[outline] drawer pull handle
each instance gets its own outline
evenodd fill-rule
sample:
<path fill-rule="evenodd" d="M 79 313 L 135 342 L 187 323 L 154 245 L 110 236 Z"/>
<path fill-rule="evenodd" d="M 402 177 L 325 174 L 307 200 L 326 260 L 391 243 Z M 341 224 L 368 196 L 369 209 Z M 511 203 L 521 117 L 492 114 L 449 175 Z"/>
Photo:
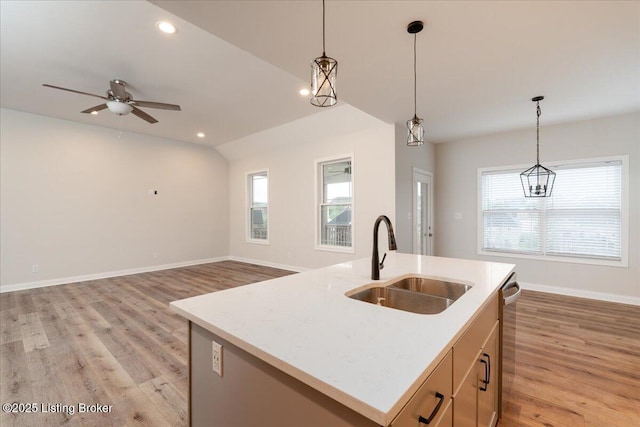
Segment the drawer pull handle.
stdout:
<path fill-rule="evenodd" d="M 480 386 L 480 390 L 483 391 L 487 391 L 487 387 L 490 383 L 491 363 L 490 355 L 486 353 L 483 353 L 483 358 L 479 361 L 484 364 L 485 370 L 485 378 L 486 379 L 482 380 L 483 386 Z M 488 358 L 486 359 L 488 360 L 484 360 L 484 357 Z"/>
<path fill-rule="evenodd" d="M 418 419 L 419 423 L 428 424 L 431 422 L 438 412 L 444 400 L 444 395 L 436 391 L 435 395 L 438 400 L 439 400 L 437 404 L 428 418 L 424 418 L 424 417 L 420 415 Z"/>

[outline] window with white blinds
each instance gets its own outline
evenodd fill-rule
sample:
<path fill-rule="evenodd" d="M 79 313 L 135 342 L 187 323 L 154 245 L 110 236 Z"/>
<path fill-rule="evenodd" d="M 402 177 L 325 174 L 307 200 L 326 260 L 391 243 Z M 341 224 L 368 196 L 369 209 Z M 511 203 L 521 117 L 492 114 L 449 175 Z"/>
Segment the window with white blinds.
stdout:
<path fill-rule="evenodd" d="M 479 171 L 481 212 L 480 225 L 480 253 L 496 252 L 526 256 L 549 258 L 568 258 L 587 260 L 621 261 L 623 257 L 625 227 L 624 194 L 625 184 L 622 157 L 604 160 L 579 162 L 552 166 L 552 170 L 557 174 L 551 197 L 544 198 L 528 198 L 524 196 L 519 175 L 522 170 L 492 170 L 484 169 Z"/>

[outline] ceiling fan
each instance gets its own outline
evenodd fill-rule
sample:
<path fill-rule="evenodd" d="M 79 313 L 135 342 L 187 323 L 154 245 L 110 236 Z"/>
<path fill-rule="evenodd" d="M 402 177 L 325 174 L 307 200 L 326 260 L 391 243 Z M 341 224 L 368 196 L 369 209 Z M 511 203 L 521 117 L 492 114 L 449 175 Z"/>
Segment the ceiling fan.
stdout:
<path fill-rule="evenodd" d="M 118 79 L 110 80 L 110 89 L 106 91 L 106 96 L 103 96 L 47 84 L 43 84 L 43 86 L 96 97 L 106 100 L 105 103 L 86 109 L 81 113 L 92 114 L 107 108 L 112 112 L 118 115 L 125 115 L 132 113 L 138 117 L 152 124 L 157 122 L 157 120 L 137 107 L 142 107 L 155 108 L 169 110 L 182 111 L 179 105 L 155 102 L 134 100 L 129 92 L 126 91 L 126 83 Z"/>

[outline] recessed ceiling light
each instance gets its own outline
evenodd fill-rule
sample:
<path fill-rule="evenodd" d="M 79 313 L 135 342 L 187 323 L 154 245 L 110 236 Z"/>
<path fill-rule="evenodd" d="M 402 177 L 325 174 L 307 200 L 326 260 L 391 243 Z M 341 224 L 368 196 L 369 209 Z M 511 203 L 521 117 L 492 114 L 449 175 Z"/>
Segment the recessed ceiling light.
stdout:
<path fill-rule="evenodd" d="M 310 94 L 310 90 L 305 88 L 299 91 L 300 95 L 304 96 L 308 96 Z"/>
<path fill-rule="evenodd" d="M 98 115 L 98 111 L 93 111 L 89 114 L 94 115 Z"/>
<path fill-rule="evenodd" d="M 197 137 L 202 138 L 206 137 L 204 136 L 206 135 L 202 132 L 198 132 L 200 133 L 197 133 Z"/>
<path fill-rule="evenodd" d="M 173 34 L 177 32 L 177 31 L 176 27 L 172 24 L 166 21 L 160 21 L 156 23 L 156 25 L 160 31 L 161 31 L 168 34 Z"/>

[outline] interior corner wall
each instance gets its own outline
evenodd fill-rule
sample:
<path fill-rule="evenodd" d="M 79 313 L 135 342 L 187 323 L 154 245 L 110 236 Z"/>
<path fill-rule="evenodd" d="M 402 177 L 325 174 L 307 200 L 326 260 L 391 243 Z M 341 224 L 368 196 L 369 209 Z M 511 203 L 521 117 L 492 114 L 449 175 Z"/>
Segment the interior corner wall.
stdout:
<path fill-rule="evenodd" d="M 27 284 L 39 283 L 139 269 L 145 269 L 228 256 L 228 166 L 226 160 L 210 147 L 89 125 L 5 109 L 1 109 L 0 173 L 1 287 L 5 290 Z M 158 195 L 150 194 L 150 190 L 157 190 Z"/>
<path fill-rule="evenodd" d="M 518 278 L 521 282 L 561 289 L 575 295 L 595 293 L 638 299 L 640 295 L 640 201 L 640 112 L 565 124 L 542 126 L 540 138 L 542 164 L 548 162 L 629 154 L 629 263 L 627 268 L 478 255 L 477 250 L 477 178 L 478 168 L 519 164 L 532 164 L 535 160 L 535 128 L 449 142 L 436 145 L 436 215 L 438 219 L 436 227 L 436 250 L 438 255 L 444 256 L 512 263 L 517 265 Z"/>
<path fill-rule="evenodd" d="M 369 116 L 363 119 L 363 113 L 344 106 L 332 111 L 326 111 L 250 136 L 250 143 L 240 142 L 232 145 L 245 147 L 243 156 L 230 161 L 230 251 L 232 257 L 277 266 L 300 269 L 315 268 L 371 256 L 373 225 L 379 214 L 387 214 L 395 225 L 394 174 L 394 127 Z M 354 212 L 355 253 L 333 252 L 315 249 L 315 172 L 315 161 L 345 154 L 353 154 Z M 247 242 L 246 173 L 269 169 L 269 245 Z M 343 122 L 365 122 L 370 124 L 358 130 L 336 134 L 333 130 Z M 380 251 L 386 251 L 385 228 L 382 224 L 380 232 Z M 274 146 L 270 151 L 261 151 L 261 145 Z"/>
<path fill-rule="evenodd" d="M 396 232 L 398 251 L 404 253 L 413 253 L 413 169 L 417 168 L 434 174 L 432 184 L 436 182 L 435 172 L 435 149 L 434 144 L 427 142 L 420 146 L 412 147 L 407 146 L 407 129 L 405 124 L 395 123 L 395 148 L 396 168 L 395 172 L 396 214 L 397 221 L 394 227 Z"/>

